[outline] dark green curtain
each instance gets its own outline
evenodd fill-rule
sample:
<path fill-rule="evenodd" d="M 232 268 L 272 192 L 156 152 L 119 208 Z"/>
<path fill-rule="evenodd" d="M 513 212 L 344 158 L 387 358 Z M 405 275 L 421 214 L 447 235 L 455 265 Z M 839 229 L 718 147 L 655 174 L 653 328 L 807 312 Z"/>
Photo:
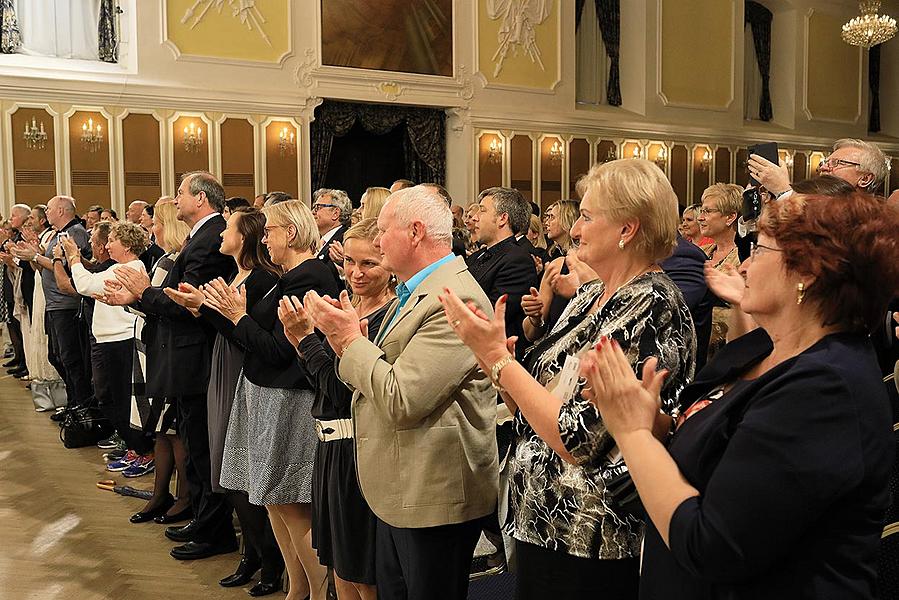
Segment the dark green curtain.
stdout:
<path fill-rule="evenodd" d="M 880 100 L 879 96 L 880 80 L 880 71 L 881 45 L 877 45 L 869 48 L 869 67 L 868 72 L 871 101 L 869 116 L 868 132 L 875 133 L 881 131 L 880 114 Z"/>
<path fill-rule="evenodd" d="M 620 106 L 622 102 L 620 87 L 620 0 L 594 0 L 597 17 L 606 53 L 610 60 L 609 74 L 607 85 L 607 101 L 609 105 Z M 579 27 L 584 6 L 586 0 L 576 0 L 576 31 Z"/>
<path fill-rule="evenodd" d="M 0 53 L 11 54 L 17 52 L 21 46 L 21 39 L 20 32 L 13 3 L 13 0 L 0 0 Z"/>
<path fill-rule="evenodd" d="M 310 127 L 312 190 L 322 188 L 326 176 L 334 137 L 345 136 L 358 120 L 367 132 L 381 136 L 399 126 L 405 125 L 404 151 L 405 161 L 404 169 L 406 177 L 412 181 L 444 184 L 446 159 L 445 112 L 439 109 L 350 103 L 333 101 L 325 101 L 317 110 Z"/>
<path fill-rule="evenodd" d="M 772 40 L 771 35 L 771 28 L 773 17 L 773 13 L 761 4 L 752 0 L 745 0 L 745 22 L 750 24 L 757 57 L 757 61 L 762 81 L 762 92 L 759 109 L 759 118 L 763 121 L 770 121 L 773 117 L 773 113 L 770 92 L 770 69 Z"/>
<path fill-rule="evenodd" d="M 118 63 L 118 44 L 116 28 L 116 14 L 118 10 L 116 5 L 115 0 L 101 0 L 100 9 L 98 33 L 98 53 L 101 61 L 111 63 Z"/>

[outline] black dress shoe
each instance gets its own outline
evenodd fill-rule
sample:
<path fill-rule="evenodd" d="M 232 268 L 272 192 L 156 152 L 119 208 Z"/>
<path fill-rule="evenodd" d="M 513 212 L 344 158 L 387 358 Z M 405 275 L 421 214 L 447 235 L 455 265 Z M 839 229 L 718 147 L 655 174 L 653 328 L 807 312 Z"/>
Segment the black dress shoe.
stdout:
<path fill-rule="evenodd" d="M 5 368 L 17 367 L 19 365 L 19 361 L 17 357 L 13 357 L 12 359 L 2 364 L 2 367 Z"/>
<path fill-rule="evenodd" d="M 165 500 L 158 506 L 150 511 L 142 512 L 137 512 L 130 517 L 130 522 L 136 524 L 147 522 L 153 520 L 158 517 L 165 514 L 174 504 L 174 498 L 169 494 Z"/>
<path fill-rule="evenodd" d="M 29 373 L 27 369 L 23 368 L 13 371 L 9 372 L 9 375 L 11 375 L 15 378 L 20 379 L 29 375 Z"/>
<path fill-rule="evenodd" d="M 165 536 L 172 541 L 185 543 L 192 541 L 198 527 L 196 520 L 191 520 L 186 526 L 175 526 L 166 528 L 165 532 Z"/>
<path fill-rule="evenodd" d="M 170 551 L 170 555 L 177 560 L 194 560 L 201 559 L 217 555 L 230 553 L 238 550 L 238 544 L 236 540 L 227 544 L 215 544 L 204 542 L 188 542 L 181 546 L 177 546 Z"/>
<path fill-rule="evenodd" d="M 244 557 L 240 562 L 235 572 L 219 581 L 219 585 L 223 587 L 239 587 L 244 585 L 251 581 L 253 577 L 260 567 L 258 564 L 250 564 Z"/>
<path fill-rule="evenodd" d="M 272 594 L 281 590 L 282 586 L 280 581 L 276 582 L 264 582 L 260 581 L 247 591 L 250 596 L 257 597 Z"/>
<path fill-rule="evenodd" d="M 55 412 L 50 416 L 50 420 L 57 423 L 60 423 L 65 419 L 68 414 L 68 408 L 61 411 Z"/>
<path fill-rule="evenodd" d="M 193 513 L 192 509 L 189 505 L 187 508 L 174 514 L 170 515 L 164 513 L 154 518 L 154 522 L 161 524 L 166 524 L 177 523 L 189 520 L 193 518 Z"/>

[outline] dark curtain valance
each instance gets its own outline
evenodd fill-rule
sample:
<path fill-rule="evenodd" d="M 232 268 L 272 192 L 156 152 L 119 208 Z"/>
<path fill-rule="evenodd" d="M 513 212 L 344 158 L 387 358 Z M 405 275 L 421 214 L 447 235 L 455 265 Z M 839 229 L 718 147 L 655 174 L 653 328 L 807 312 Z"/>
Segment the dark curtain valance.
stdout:
<path fill-rule="evenodd" d="M 609 105 L 620 106 L 622 102 L 620 88 L 620 0 L 594 0 L 597 18 L 606 52 L 610 62 L 607 86 L 607 101 Z M 576 0 L 576 31 L 580 26 L 582 13 L 586 0 Z"/>
<path fill-rule="evenodd" d="M 101 0 L 100 8 L 98 34 L 98 51 L 99 59 L 104 62 L 114 63 L 118 62 L 118 45 L 116 27 L 116 11 L 115 0 Z"/>
<path fill-rule="evenodd" d="M 445 122 L 446 116 L 444 110 L 413 107 L 391 106 L 325 101 L 316 111 L 316 116 L 310 127 L 312 190 L 322 188 L 325 179 L 334 138 L 346 135 L 357 121 L 367 132 L 377 135 L 386 134 L 398 126 L 405 125 L 404 153 L 405 157 L 405 174 L 408 179 L 418 182 L 431 182 L 444 184 L 446 157 Z"/>
<path fill-rule="evenodd" d="M 11 54 L 17 52 L 21 46 L 21 39 L 20 32 L 13 3 L 13 0 L 0 0 L 0 53 Z"/>
<path fill-rule="evenodd" d="M 770 121 L 773 117 L 773 112 L 770 93 L 771 33 L 773 13 L 763 5 L 752 0 L 745 0 L 745 22 L 750 23 L 762 84 L 762 92 L 759 109 L 759 119 L 765 121 Z"/>
<path fill-rule="evenodd" d="M 871 101 L 869 116 L 868 131 L 873 133 L 881 131 L 880 116 L 880 100 L 879 96 L 880 80 L 881 45 L 877 45 L 870 48 L 869 53 L 869 67 L 868 72 Z"/>

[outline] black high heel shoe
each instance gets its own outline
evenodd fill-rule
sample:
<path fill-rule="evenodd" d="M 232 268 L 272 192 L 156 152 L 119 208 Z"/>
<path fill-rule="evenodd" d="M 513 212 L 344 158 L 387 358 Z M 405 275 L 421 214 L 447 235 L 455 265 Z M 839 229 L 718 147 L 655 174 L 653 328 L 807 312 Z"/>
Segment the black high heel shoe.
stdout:
<path fill-rule="evenodd" d="M 167 511 L 174 505 L 175 501 L 171 495 L 168 495 L 166 499 L 158 506 L 150 511 L 142 512 L 138 512 L 132 515 L 129 519 L 130 523 L 137 524 L 154 520 L 160 516 L 164 516 Z"/>
<path fill-rule="evenodd" d="M 170 515 L 166 514 L 167 510 L 153 519 L 155 523 L 162 524 L 168 524 L 188 521 L 193 518 L 193 512 L 190 505 L 183 510 L 177 513 Z"/>
<path fill-rule="evenodd" d="M 219 585 L 223 587 L 240 587 L 250 582 L 255 574 L 261 567 L 257 564 L 251 564 L 244 558 L 242 558 L 235 572 L 219 581 Z"/>

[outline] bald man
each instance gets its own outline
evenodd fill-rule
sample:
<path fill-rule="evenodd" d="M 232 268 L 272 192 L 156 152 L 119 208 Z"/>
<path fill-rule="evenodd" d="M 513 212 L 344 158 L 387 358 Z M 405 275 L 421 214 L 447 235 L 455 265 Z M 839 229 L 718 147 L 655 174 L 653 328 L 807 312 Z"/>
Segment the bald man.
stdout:
<path fill-rule="evenodd" d="M 132 202 L 129 206 L 126 212 L 126 220 L 138 225 L 140 225 L 141 218 L 141 214 L 148 204 L 148 203 L 139 199 Z"/>

